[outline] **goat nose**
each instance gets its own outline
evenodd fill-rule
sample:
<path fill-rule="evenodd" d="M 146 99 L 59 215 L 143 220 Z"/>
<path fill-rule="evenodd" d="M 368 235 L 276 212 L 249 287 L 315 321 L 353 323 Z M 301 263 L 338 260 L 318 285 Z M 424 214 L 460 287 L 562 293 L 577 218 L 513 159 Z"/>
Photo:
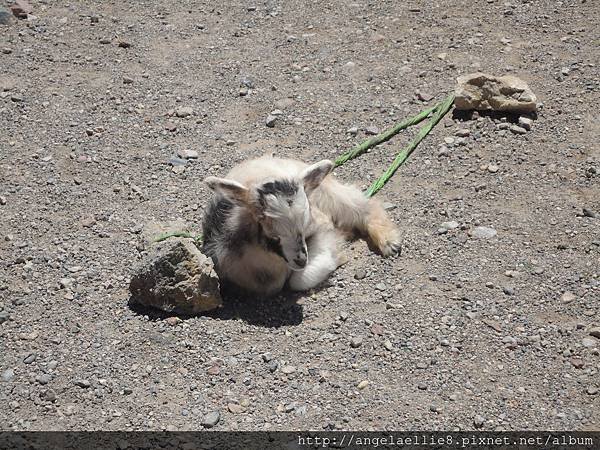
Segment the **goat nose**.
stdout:
<path fill-rule="evenodd" d="M 305 267 L 307 262 L 308 261 L 304 258 L 296 258 L 295 260 L 294 258 L 294 263 L 299 267 Z"/>

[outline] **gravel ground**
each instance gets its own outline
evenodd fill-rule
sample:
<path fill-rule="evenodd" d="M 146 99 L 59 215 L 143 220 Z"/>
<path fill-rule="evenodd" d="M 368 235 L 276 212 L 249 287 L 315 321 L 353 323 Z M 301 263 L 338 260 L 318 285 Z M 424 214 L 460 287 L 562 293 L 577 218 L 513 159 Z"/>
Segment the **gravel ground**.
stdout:
<path fill-rule="evenodd" d="M 265 1 L 256 2 L 46 1 L 31 1 L 34 17 L 0 24 L 0 428 L 13 430 L 280 429 L 600 429 L 600 186 L 600 125 L 596 109 L 600 99 L 600 9 L 595 1 L 492 0 L 419 2 Z M 128 285 L 132 266 L 143 257 L 141 230 L 147 222 L 183 219 L 198 231 L 209 194 L 202 178 L 225 173 L 237 162 L 269 152 L 310 161 L 334 157 L 361 140 L 372 127 L 382 129 L 440 100 L 454 88 L 456 76 L 480 70 L 523 77 L 543 103 L 530 131 L 520 135 L 509 130 L 515 117 L 447 115 L 382 192 L 404 236 L 403 255 L 383 260 L 358 240 L 347 245 L 348 260 L 320 290 L 272 299 L 229 299 L 223 310 L 200 317 L 174 318 L 128 307 Z M 335 171 L 340 178 L 367 186 L 389 163 L 414 132 L 406 132 Z"/>

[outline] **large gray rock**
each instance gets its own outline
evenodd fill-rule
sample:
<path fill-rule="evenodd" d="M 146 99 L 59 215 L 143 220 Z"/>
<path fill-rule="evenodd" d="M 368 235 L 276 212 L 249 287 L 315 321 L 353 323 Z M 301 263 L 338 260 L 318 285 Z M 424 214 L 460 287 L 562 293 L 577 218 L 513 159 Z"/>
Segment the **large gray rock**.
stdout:
<path fill-rule="evenodd" d="M 219 308 L 222 304 L 219 280 L 214 270 L 212 260 L 201 253 L 191 239 L 179 238 L 170 238 L 153 246 L 147 258 L 136 267 L 130 283 L 131 302 L 156 308 L 167 312 L 190 315 Z"/>
<path fill-rule="evenodd" d="M 479 72 L 462 76 L 457 78 L 458 85 L 455 92 L 454 106 L 459 110 L 488 110 L 518 113 L 527 113 L 535 111 L 537 107 L 537 99 L 535 95 L 524 81 L 514 76 L 510 75 L 499 77 Z"/>

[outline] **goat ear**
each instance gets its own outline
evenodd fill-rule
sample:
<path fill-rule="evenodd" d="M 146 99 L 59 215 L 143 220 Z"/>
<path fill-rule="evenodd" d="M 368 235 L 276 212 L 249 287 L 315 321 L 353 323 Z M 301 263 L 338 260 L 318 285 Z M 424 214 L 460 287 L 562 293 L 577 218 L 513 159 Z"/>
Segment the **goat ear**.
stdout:
<path fill-rule="evenodd" d="M 310 192 L 319 186 L 325 177 L 330 173 L 334 166 L 333 162 L 329 160 L 323 160 L 306 168 L 301 174 L 301 178 L 304 184 L 305 191 Z"/>
<path fill-rule="evenodd" d="M 222 195 L 231 200 L 241 203 L 247 203 L 248 201 L 249 190 L 241 184 L 233 180 L 210 176 L 204 180 L 211 190 Z"/>

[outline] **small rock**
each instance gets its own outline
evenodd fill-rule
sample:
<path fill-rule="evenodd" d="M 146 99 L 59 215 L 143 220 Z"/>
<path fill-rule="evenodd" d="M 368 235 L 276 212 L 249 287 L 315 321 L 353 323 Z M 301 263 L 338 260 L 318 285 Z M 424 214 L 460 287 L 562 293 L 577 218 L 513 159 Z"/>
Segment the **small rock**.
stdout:
<path fill-rule="evenodd" d="M 197 151 L 193 150 L 183 149 L 181 149 L 177 151 L 178 156 L 183 159 L 196 159 L 199 157 L 199 153 Z"/>
<path fill-rule="evenodd" d="M 267 116 L 265 123 L 266 126 L 272 128 L 275 126 L 277 120 L 277 116 L 271 114 Z"/>
<path fill-rule="evenodd" d="M 126 84 L 130 84 L 134 83 L 134 79 L 130 77 L 126 76 L 124 77 L 123 78 L 123 83 Z"/>
<path fill-rule="evenodd" d="M 357 385 L 357 388 L 360 390 L 362 390 L 366 388 L 369 384 L 370 383 L 366 380 L 362 380 L 364 381 L 360 381 Z"/>
<path fill-rule="evenodd" d="M 24 98 L 22 95 L 18 94 L 15 94 L 11 95 L 11 101 L 16 102 L 14 103 L 19 103 L 23 102 Z"/>
<path fill-rule="evenodd" d="M 205 415 L 203 419 L 202 420 L 201 425 L 206 428 L 211 428 L 215 426 L 219 422 L 220 418 L 220 412 L 218 411 L 214 411 Z"/>
<path fill-rule="evenodd" d="M 370 126 L 366 128 L 365 129 L 365 133 L 368 135 L 376 135 L 380 133 L 380 131 L 378 127 L 374 126 Z"/>
<path fill-rule="evenodd" d="M 432 100 L 434 97 L 434 96 L 428 93 L 420 92 L 422 91 L 417 91 L 417 98 L 422 101 L 424 102 L 428 102 Z"/>
<path fill-rule="evenodd" d="M 458 77 L 454 105 L 459 110 L 489 110 L 519 113 L 528 113 L 537 110 L 537 99 L 535 95 L 523 80 L 511 75 L 499 77 L 479 72 Z"/>
<path fill-rule="evenodd" d="M 593 327 L 595 328 L 591 328 L 589 332 L 589 335 L 594 337 L 600 339 L 600 327 Z"/>
<path fill-rule="evenodd" d="M 598 394 L 599 390 L 597 387 L 591 386 L 587 388 L 586 392 L 590 395 L 594 395 Z"/>
<path fill-rule="evenodd" d="M 13 380 L 15 376 L 14 370 L 9 368 L 2 372 L 2 374 L 0 377 L 0 379 L 4 382 L 9 382 Z"/>
<path fill-rule="evenodd" d="M 354 127 L 349 128 L 346 132 L 351 135 L 355 136 L 357 135 L 359 130 L 358 127 L 354 126 Z"/>
<path fill-rule="evenodd" d="M 485 418 L 479 415 L 476 415 L 474 418 L 473 423 L 476 428 L 481 428 L 484 426 L 485 422 Z"/>
<path fill-rule="evenodd" d="M 597 340 L 592 338 L 586 337 L 582 339 L 582 345 L 587 348 L 593 348 L 597 346 L 598 344 Z"/>
<path fill-rule="evenodd" d="M 383 344 L 383 345 L 386 350 L 391 351 L 393 349 L 393 345 L 390 340 L 386 340 Z"/>
<path fill-rule="evenodd" d="M 118 43 L 118 47 L 123 48 L 129 48 L 133 45 L 129 42 L 125 41 L 121 41 Z"/>
<path fill-rule="evenodd" d="M 34 10 L 31 6 L 27 1 L 23 0 L 18 0 L 13 4 L 9 6 L 14 16 L 20 19 L 24 19 L 28 17 L 28 15 Z"/>
<path fill-rule="evenodd" d="M 228 406 L 228 410 L 233 414 L 240 414 L 244 412 L 245 410 L 245 408 L 239 404 L 233 403 L 229 403 Z"/>
<path fill-rule="evenodd" d="M 36 360 L 37 356 L 35 353 L 29 353 L 23 360 L 23 362 L 26 364 L 30 364 L 34 362 Z"/>
<path fill-rule="evenodd" d="M 361 280 L 365 278 L 366 276 L 366 270 L 362 268 L 358 268 L 355 272 L 354 277 L 356 280 Z"/>
<path fill-rule="evenodd" d="M 174 123 L 170 121 L 167 121 L 164 126 L 165 130 L 172 132 L 175 132 L 177 129 L 177 125 Z"/>
<path fill-rule="evenodd" d="M 49 374 L 41 374 L 36 377 L 36 381 L 42 385 L 45 385 L 49 383 L 52 379 L 51 375 Z"/>
<path fill-rule="evenodd" d="M 0 205 L 6 205 L 7 201 L 6 197 L 4 196 L 0 196 Z"/>
<path fill-rule="evenodd" d="M 449 137 L 445 137 L 444 140 L 445 144 L 449 145 L 453 145 L 455 141 L 454 137 L 447 136 Z"/>
<path fill-rule="evenodd" d="M 488 172 L 493 173 L 497 173 L 499 169 L 499 167 L 497 165 L 493 164 L 489 164 L 487 167 Z"/>
<path fill-rule="evenodd" d="M 0 5 L 0 25 L 10 25 L 14 20 L 12 14 L 7 11 L 2 7 Z"/>
<path fill-rule="evenodd" d="M 196 314 L 200 312 L 212 310 L 222 305 L 219 280 L 214 270 L 212 260 L 200 252 L 191 239 L 171 238 L 155 244 L 149 255 L 134 269 L 130 284 L 131 302 L 153 307 L 168 312 L 172 312 L 180 314 Z"/>
<path fill-rule="evenodd" d="M 193 108 L 189 107 L 181 107 L 176 110 L 176 116 L 182 118 L 184 118 L 192 115 L 194 111 Z"/>
<path fill-rule="evenodd" d="M 54 390 L 50 389 L 48 389 L 40 396 L 45 400 L 51 402 L 52 402 L 56 401 L 57 397 L 57 396 Z"/>
<path fill-rule="evenodd" d="M 515 291 L 514 292 L 514 288 L 508 286 L 504 286 L 503 289 L 504 294 L 510 296 L 514 295 Z"/>
<path fill-rule="evenodd" d="M 420 390 L 426 390 L 428 389 L 428 385 L 426 383 L 422 382 L 420 382 L 419 384 L 418 382 L 417 388 Z"/>
<path fill-rule="evenodd" d="M 287 375 L 294 373 L 298 369 L 294 366 L 290 365 L 285 365 L 281 368 L 281 372 Z"/>
<path fill-rule="evenodd" d="M 353 348 L 357 348 L 361 346 L 363 342 L 363 338 L 361 337 L 352 337 L 350 341 L 350 346 Z"/>
<path fill-rule="evenodd" d="M 468 137 L 471 133 L 470 129 L 466 129 L 466 128 L 464 129 L 460 129 L 455 132 L 455 135 L 459 137 Z"/>
<path fill-rule="evenodd" d="M 584 366 L 585 365 L 583 360 L 580 358 L 572 358 L 570 361 L 574 368 L 575 367 L 577 369 L 582 369 Z"/>
<path fill-rule="evenodd" d="M 479 227 L 474 228 L 471 234 L 474 237 L 480 239 L 489 239 L 494 237 L 497 235 L 497 231 L 495 229 L 488 227 L 483 226 L 479 226 Z"/>
<path fill-rule="evenodd" d="M 575 294 L 569 291 L 563 293 L 560 300 L 561 300 L 562 303 L 567 304 L 573 302 L 577 298 Z"/>
<path fill-rule="evenodd" d="M 528 131 L 530 131 L 532 127 L 533 123 L 533 120 L 530 118 L 521 116 L 520 118 L 519 116 L 518 124 L 523 128 Z"/>
<path fill-rule="evenodd" d="M 509 128 L 512 133 L 521 135 L 526 133 L 527 131 L 526 129 L 521 127 L 517 125 L 513 125 Z"/>
<path fill-rule="evenodd" d="M 12 53 L 12 49 L 7 47 L 3 47 L 5 48 L 2 48 L 2 53 L 5 54 L 10 54 Z"/>
<path fill-rule="evenodd" d="M 78 380 L 75 380 L 74 383 L 77 386 L 86 389 L 90 387 L 91 385 L 91 384 L 88 380 L 82 379 Z"/>
<path fill-rule="evenodd" d="M 450 221 L 446 222 L 444 222 L 439 226 L 443 229 L 448 230 L 453 230 L 458 228 L 459 227 L 459 223 L 455 221 Z"/>
<path fill-rule="evenodd" d="M 596 218 L 598 215 L 593 211 L 589 209 L 584 207 L 582 210 L 582 212 L 585 217 Z"/>

